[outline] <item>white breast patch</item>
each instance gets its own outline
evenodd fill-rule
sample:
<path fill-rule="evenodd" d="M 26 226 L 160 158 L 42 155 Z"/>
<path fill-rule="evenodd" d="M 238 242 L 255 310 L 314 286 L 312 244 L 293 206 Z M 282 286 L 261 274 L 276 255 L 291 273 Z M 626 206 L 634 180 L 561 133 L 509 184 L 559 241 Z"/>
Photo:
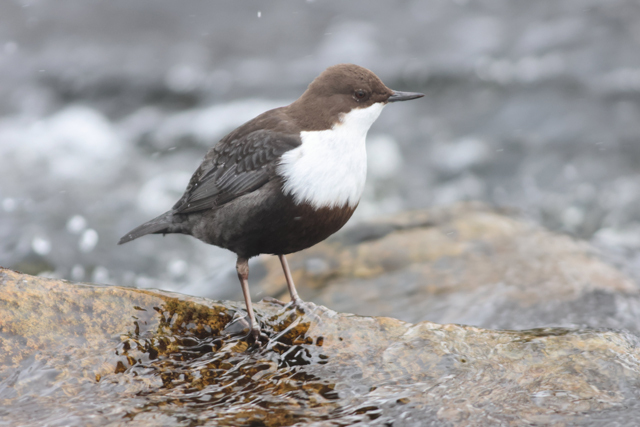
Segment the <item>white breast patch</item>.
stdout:
<path fill-rule="evenodd" d="M 277 171 L 284 179 L 283 191 L 285 195 L 292 194 L 296 204 L 306 202 L 316 208 L 349 206 L 354 207 L 358 204 L 366 181 L 367 163 L 365 141 L 368 130 L 379 115 L 385 104 L 376 103 L 367 108 L 355 109 L 343 115 L 341 122 L 329 130 L 301 132 L 302 145 L 285 153 L 282 157 Z"/>

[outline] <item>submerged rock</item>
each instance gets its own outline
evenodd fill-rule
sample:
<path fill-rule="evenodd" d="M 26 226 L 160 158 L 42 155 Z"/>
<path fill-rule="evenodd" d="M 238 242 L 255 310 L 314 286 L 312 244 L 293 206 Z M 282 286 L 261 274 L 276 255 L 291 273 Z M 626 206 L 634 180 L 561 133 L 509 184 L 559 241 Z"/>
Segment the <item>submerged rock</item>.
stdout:
<path fill-rule="evenodd" d="M 427 320 L 439 323 L 460 323 L 495 329 L 521 329 L 545 326 L 583 326 L 640 329 L 640 298 L 637 285 L 625 275 L 602 260 L 588 244 L 556 233 L 477 203 L 464 203 L 452 207 L 403 213 L 356 226 L 314 247 L 288 257 L 301 297 L 340 311 L 364 315 L 387 316 L 411 322 Z M 261 284 L 266 295 L 286 295 L 286 286 L 277 258 L 264 261 L 268 272 Z"/>
<path fill-rule="evenodd" d="M 463 426 L 540 424 L 563 425 L 588 425 L 615 421 L 632 425 L 640 416 L 640 346 L 634 334 L 610 330 L 552 328 L 521 331 L 495 331 L 459 325 L 440 325 L 428 322 L 412 324 L 389 318 L 345 315 L 312 304 L 303 312 L 264 302 L 256 304 L 256 314 L 270 340 L 264 347 L 250 346 L 245 339 L 242 305 L 155 291 L 81 284 L 30 276 L 4 269 L 0 271 L 0 425 L 51 426 L 152 425 L 183 426 L 202 425 L 256 426 L 307 425 L 448 425 Z"/>

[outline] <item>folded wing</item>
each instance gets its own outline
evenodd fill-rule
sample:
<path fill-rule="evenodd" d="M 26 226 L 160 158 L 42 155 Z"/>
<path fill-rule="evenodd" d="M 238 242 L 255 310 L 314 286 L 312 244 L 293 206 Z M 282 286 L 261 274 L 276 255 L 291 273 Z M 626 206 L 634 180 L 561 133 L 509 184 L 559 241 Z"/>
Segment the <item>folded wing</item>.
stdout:
<path fill-rule="evenodd" d="M 219 207 L 243 195 L 253 192 L 275 177 L 275 170 L 279 159 L 283 153 L 296 147 L 302 143 L 298 134 L 277 132 L 272 130 L 260 129 L 238 137 L 233 133 L 221 141 L 208 153 L 199 169 L 193 175 L 185 193 L 172 209 L 176 213 L 190 213 Z"/>

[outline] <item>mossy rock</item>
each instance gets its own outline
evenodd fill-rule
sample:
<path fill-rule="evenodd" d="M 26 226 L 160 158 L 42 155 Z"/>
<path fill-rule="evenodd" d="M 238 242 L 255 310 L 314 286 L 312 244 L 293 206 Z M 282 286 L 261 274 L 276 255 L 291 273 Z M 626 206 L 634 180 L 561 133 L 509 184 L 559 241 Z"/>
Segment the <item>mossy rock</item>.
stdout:
<path fill-rule="evenodd" d="M 459 425 L 588 424 L 596 420 L 637 420 L 640 415 L 637 396 L 640 389 L 640 350 L 635 335 L 608 330 L 550 328 L 524 331 L 495 331 L 457 325 L 442 325 L 426 322 L 411 324 L 390 318 L 353 316 L 310 305 L 303 312 L 264 302 L 256 304 L 256 313 L 270 341 L 261 347 L 251 346 L 244 337 L 243 304 L 208 300 L 164 292 L 82 284 L 30 276 L 4 269 L 0 271 L 0 420 L 7 425 L 128 425 L 185 425 L 273 426 L 290 425 Z"/>

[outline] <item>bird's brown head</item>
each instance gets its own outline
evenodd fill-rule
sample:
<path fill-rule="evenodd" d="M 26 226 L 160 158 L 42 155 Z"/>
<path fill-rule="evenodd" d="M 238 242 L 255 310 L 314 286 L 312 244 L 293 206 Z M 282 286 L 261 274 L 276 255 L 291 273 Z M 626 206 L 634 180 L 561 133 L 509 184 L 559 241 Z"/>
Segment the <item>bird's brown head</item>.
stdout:
<path fill-rule="evenodd" d="M 328 68 L 310 83 L 303 95 L 290 106 L 290 111 L 299 123 L 307 130 L 323 130 L 331 127 L 341 115 L 357 108 L 366 108 L 378 103 L 384 104 L 392 102 L 415 99 L 425 95 L 418 93 L 398 92 L 389 88 L 371 71 L 363 67 L 352 64 L 338 64 Z"/>

